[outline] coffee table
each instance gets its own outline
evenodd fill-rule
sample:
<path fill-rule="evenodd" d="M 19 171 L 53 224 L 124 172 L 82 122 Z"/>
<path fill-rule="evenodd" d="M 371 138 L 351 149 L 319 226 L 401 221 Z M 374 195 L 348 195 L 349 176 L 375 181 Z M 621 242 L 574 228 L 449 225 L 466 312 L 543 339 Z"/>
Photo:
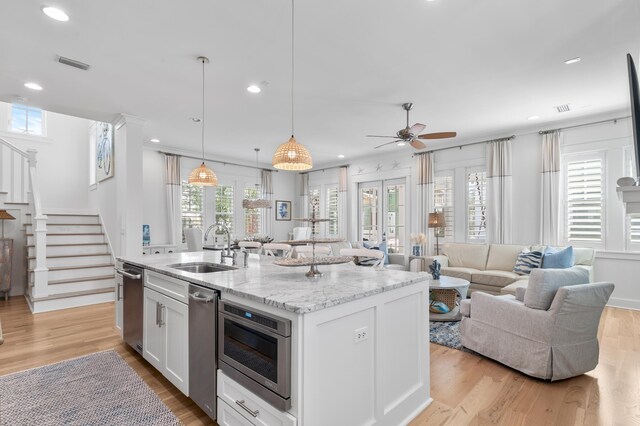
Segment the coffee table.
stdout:
<path fill-rule="evenodd" d="M 464 279 L 446 276 L 441 276 L 439 280 L 429 280 L 429 290 L 438 289 L 444 289 L 456 292 L 460 295 L 461 299 L 465 299 L 470 285 L 469 281 Z M 459 310 L 459 306 L 457 306 L 449 312 L 441 314 L 430 312 L 429 317 L 430 321 L 461 321 L 461 316 Z"/>

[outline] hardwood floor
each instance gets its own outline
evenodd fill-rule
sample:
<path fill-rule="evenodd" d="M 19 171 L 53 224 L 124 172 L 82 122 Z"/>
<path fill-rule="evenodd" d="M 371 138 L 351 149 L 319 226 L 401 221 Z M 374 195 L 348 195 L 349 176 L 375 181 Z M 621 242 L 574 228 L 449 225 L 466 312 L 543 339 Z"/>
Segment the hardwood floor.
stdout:
<path fill-rule="evenodd" d="M 607 308 L 604 312 L 599 331 L 601 345 L 599 366 L 593 371 L 583 376 L 558 382 L 550 383 L 530 378 L 486 358 L 437 345 L 431 344 L 431 386 L 434 402 L 412 422 L 411 426 L 436 425 L 492 424 L 517 425 L 640 425 L 640 311 Z M 36 367 L 95 352 L 114 348 L 145 381 L 185 425 L 215 425 L 204 413 L 136 353 L 122 342 L 114 326 L 114 312 L 113 303 L 33 315 L 29 313 L 26 303 L 22 297 L 13 297 L 8 302 L 0 301 L 0 317 L 6 342 L 0 346 L 0 375 Z"/>

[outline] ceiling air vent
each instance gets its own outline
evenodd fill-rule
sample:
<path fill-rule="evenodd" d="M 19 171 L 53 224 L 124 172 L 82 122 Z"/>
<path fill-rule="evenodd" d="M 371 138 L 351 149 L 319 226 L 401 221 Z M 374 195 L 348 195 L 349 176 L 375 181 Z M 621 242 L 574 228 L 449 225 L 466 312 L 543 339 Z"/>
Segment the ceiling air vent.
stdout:
<path fill-rule="evenodd" d="M 570 110 L 569 104 L 564 104 L 553 107 L 557 110 L 558 113 L 569 112 Z"/>
<path fill-rule="evenodd" d="M 89 69 L 90 65 L 79 61 L 64 57 L 60 56 L 58 58 L 58 62 L 72 67 L 80 69 L 85 71 Z"/>

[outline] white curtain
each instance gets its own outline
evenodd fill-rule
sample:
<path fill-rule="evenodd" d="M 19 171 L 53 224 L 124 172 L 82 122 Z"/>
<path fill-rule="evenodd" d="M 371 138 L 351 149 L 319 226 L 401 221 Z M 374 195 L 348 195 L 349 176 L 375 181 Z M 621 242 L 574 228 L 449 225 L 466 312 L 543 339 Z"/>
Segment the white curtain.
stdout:
<path fill-rule="evenodd" d="M 338 234 L 340 238 L 347 238 L 348 206 L 348 166 L 342 166 L 339 170 L 338 195 Z"/>
<path fill-rule="evenodd" d="M 182 241 L 181 197 L 182 193 L 181 188 L 180 163 L 180 156 L 169 154 L 165 154 L 165 173 L 166 191 L 167 219 L 170 243 L 173 245 L 180 245 Z"/>
<path fill-rule="evenodd" d="M 425 254 L 429 255 L 433 253 L 433 249 L 435 242 L 435 237 L 428 227 L 428 214 L 433 211 L 433 195 L 434 179 L 433 158 L 434 154 L 430 152 L 422 153 L 416 155 L 416 167 L 418 179 L 417 184 L 417 203 L 416 203 L 418 222 L 418 233 L 423 233 L 427 238 L 427 249 Z"/>
<path fill-rule="evenodd" d="M 512 243 L 512 157 L 511 140 L 500 140 L 487 143 L 487 243 L 508 244 Z"/>
<path fill-rule="evenodd" d="M 547 245 L 559 245 L 560 241 L 560 228 L 559 224 L 560 216 L 559 212 L 560 208 L 560 140 L 561 136 L 560 131 L 556 130 L 542 135 L 542 163 L 541 186 L 541 199 L 540 206 L 541 210 L 540 235 L 540 243 Z"/>
<path fill-rule="evenodd" d="M 268 170 L 261 170 L 261 177 L 262 199 L 271 201 L 273 197 L 272 171 Z M 272 227 L 274 216 L 271 209 L 264 209 L 262 216 L 262 233 L 265 235 L 272 236 Z"/>

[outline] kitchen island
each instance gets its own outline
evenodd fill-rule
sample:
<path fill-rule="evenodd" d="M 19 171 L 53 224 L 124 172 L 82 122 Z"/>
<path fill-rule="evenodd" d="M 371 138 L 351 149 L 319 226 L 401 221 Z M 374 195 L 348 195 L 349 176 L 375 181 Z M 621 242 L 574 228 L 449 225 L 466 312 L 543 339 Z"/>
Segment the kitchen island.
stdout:
<path fill-rule="evenodd" d="M 209 273 L 196 273 L 181 271 L 170 265 L 213 261 L 213 253 L 195 252 L 118 259 L 145 270 L 145 292 L 149 277 L 185 282 L 221 292 L 221 306 L 243 306 L 249 319 L 254 311 L 290 321 L 290 353 L 287 357 L 286 369 L 290 369 L 290 398 L 286 406 L 275 407 L 246 388 L 218 369 L 218 423 L 256 425 L 394 425 L 405 424 L 419 414 L 430 403 L 428 358 L 428 278 L 426 274 L 392 270 L 379 271 L 349 264 L 322 267 L 324 277 L 308 278 L 304 276 L 305 268 L 288 268 L 275 265 L 267 258 L 250 258 L 246 268 Z M 163 323 L 162 313 L 154 326 Z M 188 394 L 188 385 L 181 390 Z"/>

